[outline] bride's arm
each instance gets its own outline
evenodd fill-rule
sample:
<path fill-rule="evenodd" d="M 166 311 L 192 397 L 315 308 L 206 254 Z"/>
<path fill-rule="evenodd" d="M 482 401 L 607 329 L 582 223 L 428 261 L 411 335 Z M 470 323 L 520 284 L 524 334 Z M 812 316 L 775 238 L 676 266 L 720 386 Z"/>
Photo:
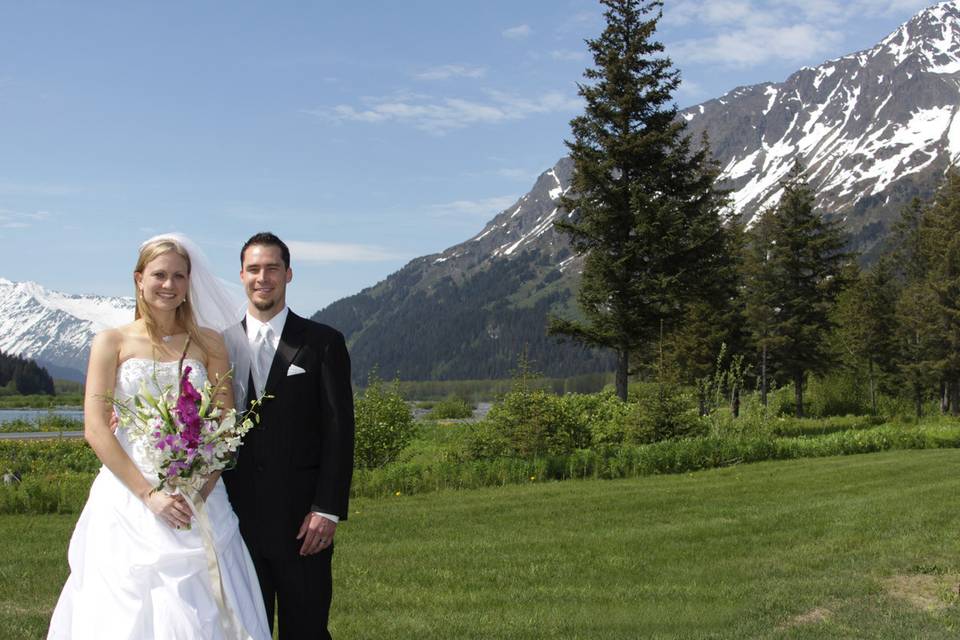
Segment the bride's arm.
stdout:
<path fill-rule="evenodd" d="M 221 335 L 208 329 L 202 329 L 203 335 L 207 349 L 206 366 L 210 382 L 216 390 L 214 401 L 225 413 L 235 407 L 232 382 L 229 376 L 230 363 L 228 350 Z M 218 471 L 209 475 L 200 493 L 204 501 L 209 496 L 222 472 Z"/>
<path fill-rule="evenodd" d="M 189 524 L 191 517 L 188 505 L 179 497 L 170 496 L 162 492 L 154 492 L 154 488 L 142 474 L 120 445 L 110 427 L 110 421 L 113 414 L 113 397 L 122 336 L 118 330 L 109 330 L 98 334 L 94 339 L 91 348 L 85 388 L 84 407 L 84 437 L 104 465 L 135 495 L 139 498 L 159 517 L 172 526 L 181 526 Z"/>

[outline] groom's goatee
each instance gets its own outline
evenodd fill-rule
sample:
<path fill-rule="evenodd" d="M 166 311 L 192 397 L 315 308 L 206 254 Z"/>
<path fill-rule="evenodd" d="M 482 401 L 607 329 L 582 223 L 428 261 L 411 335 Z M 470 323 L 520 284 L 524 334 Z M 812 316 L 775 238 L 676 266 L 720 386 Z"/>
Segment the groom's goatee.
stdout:
<path fill-rule="evenodd" d="M 262 311 L 266 311 L 272 309 L 276 304 L 276 300 L 268 300 L 270 301 L 254 302 L 252 303 L 258 310 Z"/>

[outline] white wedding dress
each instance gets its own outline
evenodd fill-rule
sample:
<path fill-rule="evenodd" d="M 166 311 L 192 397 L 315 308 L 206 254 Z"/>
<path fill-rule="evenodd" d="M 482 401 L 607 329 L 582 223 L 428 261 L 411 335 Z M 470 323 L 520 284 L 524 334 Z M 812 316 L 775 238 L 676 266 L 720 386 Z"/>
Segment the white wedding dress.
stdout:
<path fill-rule="evenodd" d="M 71 571 L 52 616 L 48 639 L 197 640 L 238 640 L 225 637 L 196 517 L 190 530 L 175 530 L 159 519 L 104 465 L 96 478 L 71 539 L 68 556 Z M 227 604 L 246 633 L 239 637 L 266 640 L 271 638 L 256 574 L 222 482 L 218 481 L 206 503 Z M 143 380 L 154 393 L 156 387 L 177 384 L 178 363 L 135 358 L 123 361 L 117 371 L 116 399 L 124 402 L 137 393 Z M 120 444 L 149 480 L 156 483 L 156 474 L 145 461 L 142 443 L 121 426 L 115 433 Z M 207 377 L 203 364 L 189 359 L 191 381 L 198 389 Z"/>

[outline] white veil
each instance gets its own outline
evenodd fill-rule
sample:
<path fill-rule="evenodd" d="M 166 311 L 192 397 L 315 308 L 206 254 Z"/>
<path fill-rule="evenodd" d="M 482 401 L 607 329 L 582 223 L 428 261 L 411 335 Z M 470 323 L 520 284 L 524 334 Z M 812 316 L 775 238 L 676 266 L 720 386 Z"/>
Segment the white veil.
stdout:
<path fill-rule="evenodd" d="M 246 298 L 241 288 L 215 276 L 205 255 L 198 245 L 181 233 L 165 233 L 150 238 L 140 245 L 141 250 L 149 243 L 164 239 L 173 240 L 186 250 L 190 258 L 190 285 L 189 296 L 198 324 L 221 333 L 229 351 L 232 369 L 235 403 L 240 410 L 246 398 L 251 359 L 247 337 L 240 323 L 244 316 L 246 305 Z"/>

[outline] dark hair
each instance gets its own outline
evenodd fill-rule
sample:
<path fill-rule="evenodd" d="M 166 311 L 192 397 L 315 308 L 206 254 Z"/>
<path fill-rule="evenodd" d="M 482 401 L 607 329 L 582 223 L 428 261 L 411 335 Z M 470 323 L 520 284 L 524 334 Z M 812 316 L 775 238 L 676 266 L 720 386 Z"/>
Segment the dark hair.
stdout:
<path fill-rule="evenodd" d="M 288 247 L 281 239 L 271 232 L 259 232 L 250 237 L 242 247 L 240 256 L 241 260 L 241 267 L 243 266 L 244 254 L 248 247 L 255 245 L 276 246 L 281 250 L 282 258 L 285 268 L 289 270 L 290 264 L 290 252 Z"/>

